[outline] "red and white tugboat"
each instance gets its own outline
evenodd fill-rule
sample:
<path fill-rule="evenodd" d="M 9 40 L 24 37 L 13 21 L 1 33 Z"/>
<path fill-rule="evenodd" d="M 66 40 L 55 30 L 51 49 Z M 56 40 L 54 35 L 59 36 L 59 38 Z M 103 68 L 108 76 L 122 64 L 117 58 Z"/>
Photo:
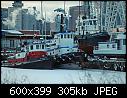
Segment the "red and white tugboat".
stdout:
<path fill-rule="evenodd" d="M 64 33 L 59 33 L 55 34 L 53 38 L 51 39 L 47 39 L 43 40 L 39 39 L 38 41 L 30 42 L 32 43 L 23 42 L 23 44 L 19 46 L 16 50 L 16 54 L 15 52 L 14 55 L 7 58 L 7 62 L 10 64 L 8 65 L 12 67 L 27 68 L 36 68 L 34 69 L 38 68 L 40 69 L 47 68 L 49 69 L 53 67 L 53 65 L 52 58 L 49 57 L 54 56 L 60 56 L 64 54 L 75 52 L 79 51 L 78 50 L 77 42 L 76 44 L 74 41 L 74 33 L 72 32 L 62 32 Z"/>

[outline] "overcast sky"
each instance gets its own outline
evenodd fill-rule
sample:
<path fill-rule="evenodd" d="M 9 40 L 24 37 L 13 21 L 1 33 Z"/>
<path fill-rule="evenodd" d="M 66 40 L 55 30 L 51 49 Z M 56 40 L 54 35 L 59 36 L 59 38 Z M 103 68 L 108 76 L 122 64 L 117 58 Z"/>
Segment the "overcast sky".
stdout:
<path fill-rule="evenodd" d="M 54 13 L 53 15 L 54 12 L 53 11 L 55 10 L 53 9 L 60 8 L 64 8 L 64 1 L 43 1 L 43 10 L 46 11 L 46 15 L 51 18 L 55 17 L 54 16 Z M 36 7 L 38 11 L 42 11 L 40 10 L 41 8 L 41 1 L 22 1 L 24 5 L 23 8 L 34 7 L 35 6 Z M 65 11 L 66 9 L 67 13 L 70 6 L 75 6 L 79 5 L 79 1 L 65 1 Z M 3 8 L 12 7 L 12 3 L 15 1 L 1 1 L 1 7 Z M 44 15 L 44 12 L 43 13 Z"/>

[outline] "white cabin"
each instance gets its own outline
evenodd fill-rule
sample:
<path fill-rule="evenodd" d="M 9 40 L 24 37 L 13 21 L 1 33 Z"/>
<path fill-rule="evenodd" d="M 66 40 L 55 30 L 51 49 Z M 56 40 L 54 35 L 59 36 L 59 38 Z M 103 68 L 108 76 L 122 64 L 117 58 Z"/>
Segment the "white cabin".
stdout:
<path fill-rule="evenodd" d="M 120 32 L 122 33 L 117 33 L 116 39 L 115 37 L 113 41 L 105 42 L 99 42 L 97 47 L 96 45 L 93 51 L 94 54 L 117 54 L 121 55 L 122 54 L 126 54 L 126 37 L 125 32 Z"/>
<path fill-rule="evenodd" d="M 27 45 L 20 50 L 23 50 L 25 52 L 41 51 L 47 52 L 49 56 L 50 55 L 60 55 L 73 52 L 77 52 L 78 50 L 78 46 L 76 42 L 74 42 L 74 33 L 72 32 L 65 32 L 61 33 L 58 33 L 54 35 L 54 38 L 46 40 L 42 39 L 41 41 L 41 39 L 37 41 L 31 42 L 33 43 L 28 43 L 28 45 Z"/>
<path fill-rule="evenodd" d="M 59 54 L 57 55 L 59 55 L 72 52 L 77 52 L 78 48 L 77 42 L 76 44 L 74 41 L 74 32 L 62 32 L 64 33 L 59 33 L 54 36 L 54 39 L 56 39 L 56 45 L 58 46 Z"/>

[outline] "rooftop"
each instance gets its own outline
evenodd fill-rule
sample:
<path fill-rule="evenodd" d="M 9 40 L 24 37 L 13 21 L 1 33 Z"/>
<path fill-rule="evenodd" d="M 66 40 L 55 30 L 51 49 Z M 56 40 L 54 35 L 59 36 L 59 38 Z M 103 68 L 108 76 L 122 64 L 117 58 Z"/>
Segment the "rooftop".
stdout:
<path fill-rule="evenodd" d="M 2 34 L 3 33 L 6 34 L 4 33 L 13 34 L 20 34 L 18 35 L 24 34 L 16 30 L 2 30 Z"/>

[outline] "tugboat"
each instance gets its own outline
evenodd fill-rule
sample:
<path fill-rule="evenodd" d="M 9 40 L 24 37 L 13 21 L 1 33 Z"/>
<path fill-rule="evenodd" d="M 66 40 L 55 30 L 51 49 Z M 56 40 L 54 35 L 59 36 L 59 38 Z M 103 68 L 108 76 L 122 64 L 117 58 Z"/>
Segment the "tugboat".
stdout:
<path fill-rule="evenodd" d="M 57 56 L 61 57 L 59 56 L 69 53 L 76 52 L 78 51 L 78 47 L 76 42 L 75 44 L 74 37 L 74 33 L 72 32 L 64 32 L 60 33 L 54 34 L 54 38 L 50 39 L 46 39 L 46 40 L 41 39 L 37 41 L 35 41 L 31 43 L 24 42 L 20 45 L 21 46 L 17 48 L 16 52 L 13 56 L 9 56 L 7 59 L 7 62 L 12 65 L 9 65 L 15 67 L 28 68 L 51 68 L 54 66 L 52 65 L 53 63 L 51 59 L 51 56 Z"/>
<path fill-rule="evenodd" d="M 115 32 L 117 33 L 112 33 L 110 38 L 112 38 L 109 41 L 105 42 L 98 42 L 98 46 L 95 46 L 93 52 L 93 58 L 92 56 L 90 57 L 89 55 L 88 60 L 89 61 L 83 62 L 82 61 L 81 67 L 84 68 L 94 68 L 103 69 L 112 70 L 121 71 L 125 71 L 126 55 L 126 37 L 125 32 Z M 112 36 L 115 35 L 114 37 Z"/>
<path fill-rule="evenodd" d="M 98 42 L 98 46 L 95 46 L 93 51 L 94 55 L 99 56 L 105 56 L 109 58 L 127 58 L 125 57 L 126 53 L 126 37 L 125 32 L 115 32 L 117 33 L 112 33 L 111 36 L 113 36 L 113 35 L 117 37 L 111 37 L 111 39 L 109 41 L 105 42 Z"/>

